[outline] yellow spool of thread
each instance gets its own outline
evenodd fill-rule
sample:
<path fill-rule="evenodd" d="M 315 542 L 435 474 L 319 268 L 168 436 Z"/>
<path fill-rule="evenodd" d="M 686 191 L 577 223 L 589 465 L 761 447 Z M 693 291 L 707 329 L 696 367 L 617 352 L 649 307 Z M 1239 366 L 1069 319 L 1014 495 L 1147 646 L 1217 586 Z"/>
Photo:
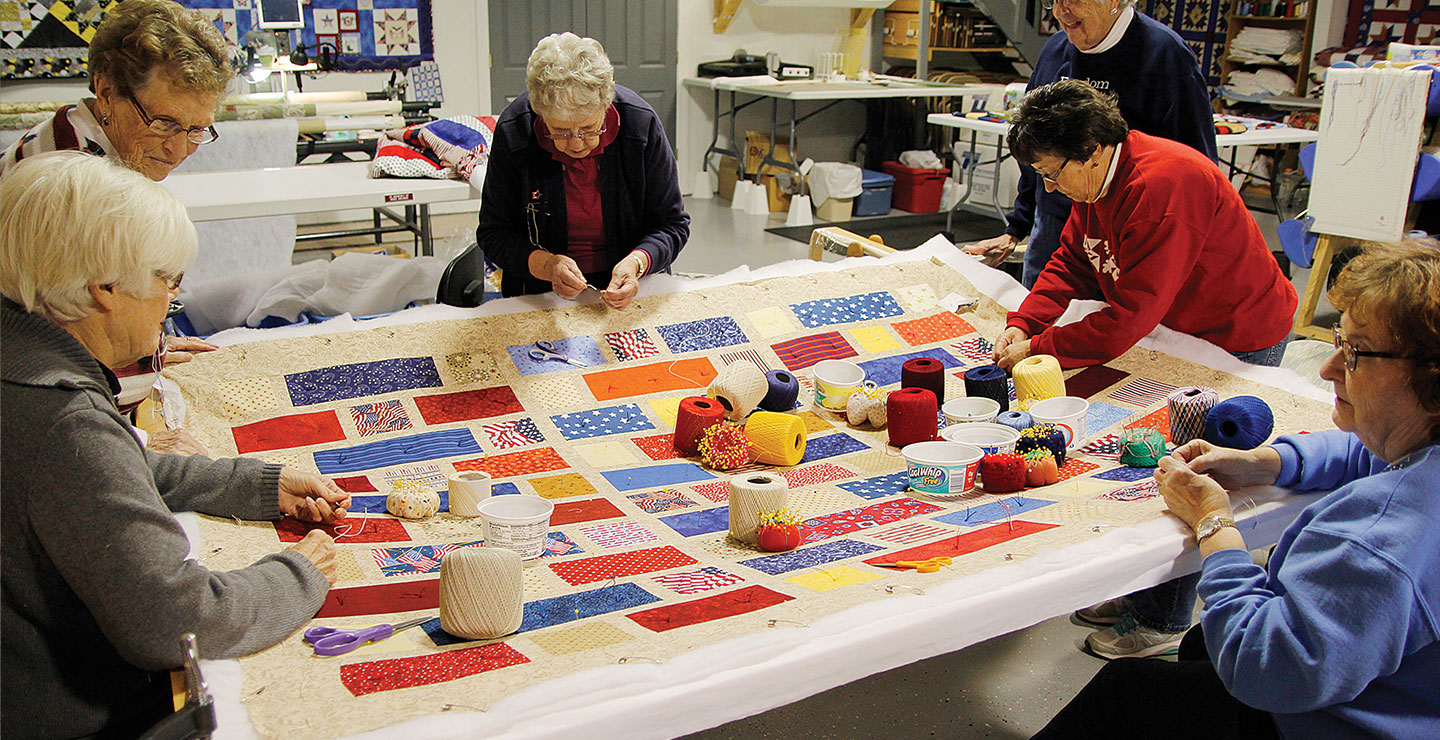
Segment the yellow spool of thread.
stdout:
<path fill-rule="evenodd" d="M 1017 402 L 1029 400 L 1042 400 L 1066 395 L 1063 374 L 1057 359 L 1053 356 L 1041 354 L 1027 357 L 1012 367 Z"/>
<path fill-rule="evenodd" d="M 804 456 L 806 444 L 806 429 L 803 421 L 796 416 L 777 412 L 757 411 L 747 419 L 744 430 L 751 443 L 755 461 L 766 465 L 791 466 L 798 464 Z"/>

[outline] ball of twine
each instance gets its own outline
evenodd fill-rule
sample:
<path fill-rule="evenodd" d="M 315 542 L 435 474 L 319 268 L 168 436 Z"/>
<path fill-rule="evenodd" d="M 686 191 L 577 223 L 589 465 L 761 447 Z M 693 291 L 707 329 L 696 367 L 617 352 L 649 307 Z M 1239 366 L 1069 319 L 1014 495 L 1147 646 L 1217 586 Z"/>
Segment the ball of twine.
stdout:
<path fill-rule="evenodd" d="M 513 633 L 520 627 L 523 617 L 522 559 L 518 553 L 507 549 L 470 546 L 450 551 L 443 556 L 441 563 L 439 605 L 442 630 L 456 636 L 471 639 L 490 639 Z"/>

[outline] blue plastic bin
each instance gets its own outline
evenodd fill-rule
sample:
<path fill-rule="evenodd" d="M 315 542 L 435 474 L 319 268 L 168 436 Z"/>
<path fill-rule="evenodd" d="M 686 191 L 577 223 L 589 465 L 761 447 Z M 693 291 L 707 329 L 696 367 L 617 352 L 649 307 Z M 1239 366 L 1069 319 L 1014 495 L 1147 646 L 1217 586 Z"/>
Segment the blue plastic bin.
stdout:
<path fill-rule="evenodd" d="M 887 215 L 891 209 L 893 189 L 895 181 L 894 176 L 882 172 L 866 169 L 862 169 L 862 193 L 855 200 L 853 211 L 854 216 L 868 216 Z"/>

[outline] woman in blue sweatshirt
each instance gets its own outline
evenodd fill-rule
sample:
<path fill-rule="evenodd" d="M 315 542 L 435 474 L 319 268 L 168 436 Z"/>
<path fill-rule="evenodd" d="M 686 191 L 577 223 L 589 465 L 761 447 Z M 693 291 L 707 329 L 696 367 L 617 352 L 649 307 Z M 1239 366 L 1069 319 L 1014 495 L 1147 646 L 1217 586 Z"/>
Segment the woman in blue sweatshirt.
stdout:
<path fill-rule="evenodd" d="M 1248 452 L 1218 448 L 1202 441 L 1187 443 L 1162 461 L 1156 475 L 1170 511 L 1194 530 L 1203 559 L 1199 593 L 1205 604 L 1201 626 L 1181 648 L 1181 661 L 1125 660 L 1112 662 L 1036 737 L 1073 737 L 1080 733 L 1111 737 L 1172 737 L 1203 728 L 1206 737 L 1440 737 L 1440 249 L 1431 241 L 1371 248 L 1347 266 L 1329 297 L 1344 313 L 1334 336 L 1336 350 L 1321 371 L 1335 388 L 1335 430 L 1282 437 L 1272 445 Z M 1265 569 L 1254 564 L 1233 521 L 1227 490 L 1270 483 L 1297 490 L 1330 492 L 1309 506 L 1282 535 Z M 1126 711 L 1115 711 L 1115 696 L 1126 696 Z"/>

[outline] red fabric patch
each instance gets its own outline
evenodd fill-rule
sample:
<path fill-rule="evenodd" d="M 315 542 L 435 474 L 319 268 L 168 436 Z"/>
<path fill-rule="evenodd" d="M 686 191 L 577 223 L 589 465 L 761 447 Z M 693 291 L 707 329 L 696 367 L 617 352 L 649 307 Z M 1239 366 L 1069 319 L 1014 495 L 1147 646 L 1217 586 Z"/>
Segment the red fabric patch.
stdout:
<path fill-rule="evenodd" d="M 662 632 L 677 628 L 752 612 L 788 601 L 794 598 L 759 585 L 752 586 L 683 603 L 668 605 L 626 615 L 639 625 L 655 632 Z"/>
<path fill-rule="evenodd" d="M 494 455 L 480 459 L 456 461 L 453 465 L 457 471 L 481 471 L 490 473 L 495 479 L 568 468 L 568 464 L 553 448 L 544 447 L 524 451 Z"/>
<path fill-rule="evenodd" d="M 524 411 L 512 388 L 506 386 L 483 389 L 416 397 L 414 401 L 425 423 L 432 425 L 486 418 Z"/>
<path fill-rule="evenodd" d="M 821 463 L 807 467 L 776 471 L 787 480 L 788 488 L 794 488 L 817 485 L 828 482 L 852 477 L 856 474 L 851 471 L 833 463 Z"/>
<path fill-rule="evenodd" d="M 385 517 L 368 517 L 350 516 L 334 524 L 321 524 L 305 522 L 289 517 L 273 522 L 281 542 L 298 542 L 311 530 L 320 529 L 335 538 L 339 544 L 397 542 L 410 541 L 411 537 L 399 521 Z"/>
<path fill-rule="evenodd" d="M 925 318 L 893 323 L 892 327 L 912 346 L 937 342 L 968 335 L 976 331 L 972 325 L 948 311 L 935 314 Z"/>
<path fill-rule="evenodd" d="M 717 377 L 717 372 L 711 362 L 703 357 L 668 361 L 591 373 L 584 375 L 584 380 L 597 400 L 602 401 L 673 390 L 704 389 Z"/>
<path fill-rule="evenodd" d="M 396 613 L 435 608 L 439 607 L 439 578 L 433 578 L 396 583 L 331 589 L 315 618 L 359 616 Z"/>
<path fill-rule="evenodd" d="M 645 454 L 653 460 L 665 460 L 685 457 L 684 453 L 674 447 L 674 435 L 670 433 L 633 438 L 630 440 Z"/>
<path fill-rule="evenodd" d="M 1013 519 L 1013 522 L 999 524 L 927 544 L 899 551 L 887 552 L 864 561 L 869 564 L 894 562 L 908 560 L 926 560 L 933 557 L 942 556 L 956 557 L 975 552 L 1005 542 L 1061 526 L 1057 524 L 1045 524 Z"/>
<path fill-rule="evenodd" d="M 324 411 L 280 417 L 235 427 L 232 431 L 239 454 L 328 443 L 346 439 L 335 411 Z"/>
<path fill-rule="evenodd" d="M 348 493 L 363 493 L 378 492 L 378 490 L 371 482 L 368 476 L 353 476 L 351 477 L 337 477 L 332 479 L 336 484 L 342 490 Z"/>
<path fill-rule="evenodd" d="M 1137 421 L 1124 425 L 1125 430 L 1140 427 L 1148 427 L 1160 431 L 1167 443 L 1171 441 L 1168 404 Z"/>
<path fill-rule="evenodd" d="M 530 662 L 528 658 L 504 642 L 419 656 L 349 664 L 339 668 L 342 684 L 356 697 L 376 692 L 445 682 L 501 668 Z"/>
<path fill-rule="evenodd" d="M 691 486 L 692 490 L 711 501 L 722 503 L 728 502 L 728 498 L 730 487 L 729 480 L 721 480 L 694 486 Z"/>
<path fill-rule="evenodd" d="M 555 508 L 550 521 L 552 527 L 625 516 L 610 500 L 601 498 L 576 501 L 555 501 Z"/>
<path fill-rule="evenodd" d="M 1128 377 L 1131 374 L 1103 365 L 1096 365 L 1084 369 L 1064 381 L 1067 395 L 1083 398 L 1088 398 Z"/>
<path fill-rule="evenodd" d="M 1077 476 L 1100 467 L 1096 464 L 1077 459 L 1068 455 L 1064 465 L 1060 466 L 1058 470 L 1059 476 L 1058 480 L 1063 481 L 1069 478 Z"/>
<path fill-rule="evenodd" d="M 572 586 L 654 572 L 696 564 L 696 560 L 672 546 L 653 548 L 549 564 L 552 571 Z"/>
<path fill-rule="evenodd" d="M 942 507 L 912 499 L 907 498 L 873 504 L 863 507 L 806 520 L 799 527 L 802 545 L 842 535 L 941 510 Z"/>

